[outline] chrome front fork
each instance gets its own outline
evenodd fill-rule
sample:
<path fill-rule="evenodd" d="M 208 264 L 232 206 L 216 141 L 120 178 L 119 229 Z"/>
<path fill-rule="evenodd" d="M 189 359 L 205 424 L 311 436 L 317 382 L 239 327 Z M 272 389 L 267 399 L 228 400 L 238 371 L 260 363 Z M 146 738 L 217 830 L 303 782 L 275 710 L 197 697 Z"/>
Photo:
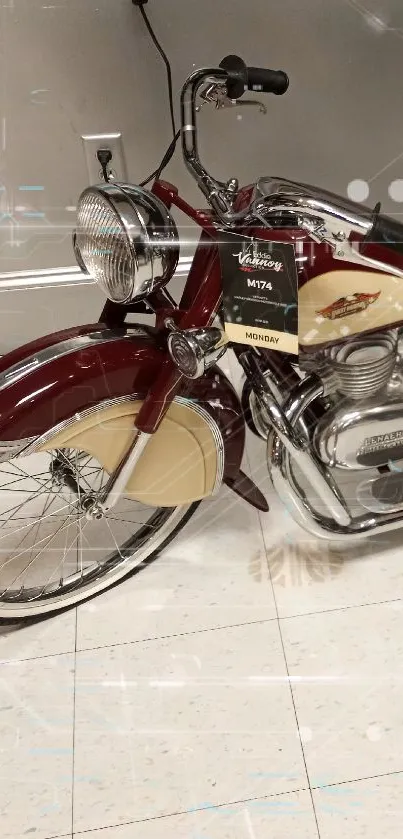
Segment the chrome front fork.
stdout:
<path fill-rule="evenodd" d="M 170 331 L 168 342 L 169 353 L 177 368 L 183 375 L 190 379 L 194 379 L 202 377 L 208 369 L 214 365 L 226 351 L 228 342 L 224 333 L 221 329 L 214 327 L 195 328 L 184 330 L 179 330 L 173 320 L 167 318 L 165 325 Z M 103 492 L 95 499 L 84 499 L 86 506 L 86 516 L 90 519 L 101 519 L 116 503 L 128 484 L 129 479 L 152 435 L 139 430 L 128 451 L 115 471 L 110 477 Z"/>
<path fill-rule="evenodd" d="M 118 501 L 127 486 L 129 479 L 152 435 L 139 430 L 127 452 L 113 474 L 109 479 L 104 489 L 101 494 L 89 507 L 86 512 L 87 519 L 101 519 Z"/>

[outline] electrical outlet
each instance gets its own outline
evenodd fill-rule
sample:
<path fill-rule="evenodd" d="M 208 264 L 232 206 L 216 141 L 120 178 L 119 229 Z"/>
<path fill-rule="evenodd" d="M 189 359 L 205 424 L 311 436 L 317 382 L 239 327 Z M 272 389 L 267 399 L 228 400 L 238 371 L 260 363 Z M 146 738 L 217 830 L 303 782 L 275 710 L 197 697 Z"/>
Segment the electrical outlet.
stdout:
<path fill-rule="evenodd" d="M 119 132 L 106 134 L 82 135 L 83 144 L 89 180 L 90 185 L 101 183 L 104 179 L 102 172 L 102 168 L 97 157 L 97 152 L 101 149 L 109 149 L 112 154 L 112 158 L 108 166 L 109 179 L 112 181 L 127 182 L 128 178 L 126 163 L 124 152 L 122 134 Z"/>

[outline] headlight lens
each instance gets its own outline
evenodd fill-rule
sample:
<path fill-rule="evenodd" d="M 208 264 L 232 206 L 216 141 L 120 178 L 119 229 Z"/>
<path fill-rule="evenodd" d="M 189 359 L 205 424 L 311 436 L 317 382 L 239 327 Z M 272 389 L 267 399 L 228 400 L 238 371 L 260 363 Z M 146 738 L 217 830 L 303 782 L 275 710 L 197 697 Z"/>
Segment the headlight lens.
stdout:
<path fill-rule="evenodd" d="M 75 247 L 78 260 L 102 287 L 107 297 L 115 302 L 124 304 L 143 297 L 164 286 L 171 278 L 176 268 L 179 254 L 178 237 L 175 223 L 164 204 L 152 194 L 139 187 L 111 183 L 86 189 L 80 197 L 78 207 L 78 223 L 75 235 Z"/>

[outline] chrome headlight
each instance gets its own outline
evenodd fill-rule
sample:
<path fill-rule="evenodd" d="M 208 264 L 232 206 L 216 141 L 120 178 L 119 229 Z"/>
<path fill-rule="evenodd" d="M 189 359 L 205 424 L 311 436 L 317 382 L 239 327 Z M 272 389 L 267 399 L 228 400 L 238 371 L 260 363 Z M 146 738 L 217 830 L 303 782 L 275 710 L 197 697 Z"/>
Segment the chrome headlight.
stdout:
<path fill-rule="evenodd" d="M 125 304 L 145 296 L 162 287 L 170 280 L 176 268 L 179 256 L 178 234 L 175 222 L 164 204 L 151 193 L 141 187 L 124 184 L 107 183 L 87 188 L 80 197 L 78 204 L 78 222 L 74 237 L 74 244 L 77 260 L 99 284 L 108 298 L 114 302 Z"/>

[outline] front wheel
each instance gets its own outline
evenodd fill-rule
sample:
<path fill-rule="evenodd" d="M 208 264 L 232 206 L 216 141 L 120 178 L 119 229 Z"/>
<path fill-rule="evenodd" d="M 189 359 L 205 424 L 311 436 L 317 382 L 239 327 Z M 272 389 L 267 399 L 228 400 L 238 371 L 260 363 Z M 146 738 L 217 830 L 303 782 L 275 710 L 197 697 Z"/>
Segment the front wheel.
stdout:
<path fill-rule="evenodd" d="M 18 620 L 41 616 L 75 605 L 113 585 L 156 556 L 179 532 L 194 512 L 199 502 L 180 507 L 156 509 L 122 496 L 116 505 L 99 520 L 88 519 L 80 499 L 82 493 L 98 496 L 109 476 L 90 454 L 73 449 L 57 449 L 17 458 L 0 464 L 0 620 Z"/>

